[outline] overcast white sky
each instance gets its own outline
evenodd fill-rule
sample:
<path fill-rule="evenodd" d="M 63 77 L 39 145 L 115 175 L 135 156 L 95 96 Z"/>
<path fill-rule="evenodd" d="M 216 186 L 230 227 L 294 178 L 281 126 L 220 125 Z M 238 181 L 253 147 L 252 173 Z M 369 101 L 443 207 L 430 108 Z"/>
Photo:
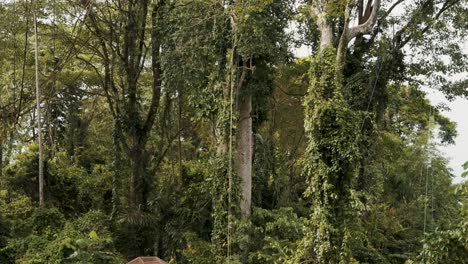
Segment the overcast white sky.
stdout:
<path fill-rule="evenodd" d="M 439 146 L 439 150 L 443 153 L 445 157 L 449 159 L 449 165 L 452 169 L 455 176 L 453 180 L 454 183 L 458 183 L 462 181 L 461 175 L 463 171 L 462 165 L 468 160 L 468 100 L 459 98 L 451 102 L 446 99 L 442 93 L 436 90 L 429 89 L 425 89 L 427 96 L 431 101 L 434 106 L 440 103 L 446 104 L 451 110 L 443 113 L 446 116 L 457 123 L 457 128 L 458 134 L 454 145 L 444 146 Z"/>

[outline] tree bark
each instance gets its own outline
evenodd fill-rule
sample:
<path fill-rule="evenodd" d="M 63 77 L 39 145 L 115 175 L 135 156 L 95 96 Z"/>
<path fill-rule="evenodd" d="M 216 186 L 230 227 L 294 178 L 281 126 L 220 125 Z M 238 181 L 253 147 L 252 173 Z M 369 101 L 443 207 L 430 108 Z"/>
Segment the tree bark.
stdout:
<path fill-rule="evenodd" d="M 238 175 L 241 180 L 241 199 L 240 203 L 241 213 L 244 218 L 249 218 L 251 213 L 252 182 L 252 170 L 253 148 L 252 121 L 251 113 L 252 109 L 252 96 L 247 94 L 241 101 L 239 106 L 238 133 L 237 147 L 238 163 L 238 169 L 237 167 Z"/>
<path fill-rule="evenodd" d="M 0 138 L 0 178 L 3 174 L 2 172 L 3 170 L 3 139 L 1 135 Z"/>
<path fill-rule="evenodd" d="M 241 98 L 237 109 L 239 116 L 237 122 L 238 133 L 236 138 L 237 158 L 237 167 L 236 169 L 237 175 L 240 179 L 241 194 L 240 203 L 241 216 L 247 220 L 251 214 L 252 188 L 252 174 L 253 152 L 253 131 L 251 114 L 252 108 L 252 97 L 250 94 L 246 95 L 241 95 L 246 85 L 249 72 L 252 70 L 252 59 L 242 59 L 243 68 L 238 80 L 233 76 L 237 76 L 238 67 L 238 63 L 235 59 L 240 55 L 237 52 L 237 39 L 238 30 L 235 13 L 231 13 L 230 18 L 234 41 L 231 66 L 234 70 L 235 75 L 231 76 L 231 81 L 235 80 L 231 89 L 234 89 L 236 96 Z"/>
<path fill-rule="evenodd" d="M 38 174 L 39 182 L 39 204 L 41 207 L 44 206 L 44 195 L 43 188 L 44 184 L 43 163 L 42 137 L 42 130 L 40 110 L 40 96 L 41 98 L 40 92 L 39 81 L 38 58 L 38 40 L 37 21 L 36 6 L 34 6 L 34 10 L 33 14 L 34 18 L 34 35 L 35 43 L 34 47 L 35 53 L 35 76 L 36 98 L 36 111 L 38 139 L 38 149 L 39 159 L 38 163 L 39 175 Z"/>
<path fill-rule="evenodd" d="M 145 210 L 147 202 L 147 194 L 149 187 L 150 182 L 146 180 L 147 176 L 147 165 L 148 165 L 145 153 L 146 144 L 142 143 L 141 145 L 137 144 L 133 146 L 129 156 L 130 160 L 130 181 L 129 204 L 131 209 L 138 210 L 140 209 Z M 136 136 L 132 139 L 136 141 Z"/>
<path fill-rule="evenodd" d="M 327 47 L 333 47 L 333 33 L 332 26 L 325 21 L 321 21 L 320 24 L 320 31 L 321 35 L 320 46 L 320 50 L 322 51 Z"/>

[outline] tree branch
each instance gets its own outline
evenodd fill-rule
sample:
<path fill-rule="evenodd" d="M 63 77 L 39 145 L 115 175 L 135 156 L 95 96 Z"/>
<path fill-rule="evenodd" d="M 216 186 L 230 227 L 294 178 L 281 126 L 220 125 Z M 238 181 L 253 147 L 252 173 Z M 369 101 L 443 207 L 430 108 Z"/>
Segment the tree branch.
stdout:
<path fill-rule="evenodd" d="M 149 110 L 144 126 L 143 130 L 146 134 L 150 131 L 155 121 L 156 117 L 159 107 L 161 98 L 162 80 L 162 73 L 160 53 L 161 43 L 162 34 L 160 28 L 162 19 L 161 14 L 161 10 L 166 1 L 160 0 L 159 3 L 155 4 L 154 5 L 151 16 L 152 24 L 151 38 L 152 60 L 152 71 L 153 75 L 152 94 L 151 102 Z"/>
<path fill-rule="evenodd" d="M 426 19 L 423 20 L 425 21 L 435 21 L 439 19 L 442 14 L 450 8 L 456 4 L 461 0 L 457 0 L 451 1 L 452 0 L 446 0 L 441 8 L 434 17 L 430 17 Z M 409 20 L 411 21 L 403 27 L 395 36 L 396 38 L 400 38 L 398 47 L 399 46 L 401 48 L 407 44 L 412 38 L 412 34 L 403 39 L 401 38 L 404 32 L 409 28 L 410 28 L 410 23 L 414 22 L 413 20 Z M 433 26 L 434 22 L 430 22 L 418 33 L 422 35 L 427 32 Z M 420 23 L 424 21 L 419 21 L 419 23 Z M 427 3 L 430 1 L 426 2 Z"/>
<path fill-rule="evenodd" d="M 386 17 L 390 15 L 390 14 L 393 10 L 395 8 L 400 4 L 406 0 L 399 0 L 393 4 L 385 13 L 382 17 L 382 20 L 386 18 Z"/>
<path fill-rule="evenodd" d="M 372 12 L 366 22 L 357 26 L 353 27 L 348 30 L 347 39 L 349 41 L 356 37 L 359 34 L 363 34 L 370 33 L 377 20 L 377 15 L 380 8 L 380 0 L 374 0 L 374 4 L 372 6 Z"/>

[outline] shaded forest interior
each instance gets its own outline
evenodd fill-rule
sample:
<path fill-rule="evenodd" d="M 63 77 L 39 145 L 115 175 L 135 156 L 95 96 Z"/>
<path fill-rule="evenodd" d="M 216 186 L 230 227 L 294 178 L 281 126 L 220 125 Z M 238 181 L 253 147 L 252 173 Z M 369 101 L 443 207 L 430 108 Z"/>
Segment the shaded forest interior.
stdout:
<path fill-rule="evenodd" d="M 157 256 L 169 263 L 327 263 L 468 263 L 468 182 L 452 183 L 454 176 L 438 146 L 453 144 L 457 135 L 456 124 L 444 115 L 445 105 L 432 105 L 423 89 L 437 89 L 449 99 L 468 98 L 467 59 L 468 3 L 464 0 L 336 0 L 80 0 L 8 0 L 0 1 L 0 263 L 40 264 L 45 263 L 124 263 L 138 256 Z M 292 52 L 306 46 L 309 55 L 298 59 Z"/>

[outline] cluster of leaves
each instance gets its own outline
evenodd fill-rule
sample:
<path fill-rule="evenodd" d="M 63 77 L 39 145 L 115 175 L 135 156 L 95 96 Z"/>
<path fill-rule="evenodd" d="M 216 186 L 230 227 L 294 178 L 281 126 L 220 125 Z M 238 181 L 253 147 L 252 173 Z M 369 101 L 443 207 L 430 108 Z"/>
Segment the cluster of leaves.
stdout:
<path fill-rule="evenodd" d="M 90 211 L 73 220 L 66 220 L 63 214 L 56 208 L 34 208 L 29 197 L 2 190 L 0 200 L 0 207 L 2 211 L 2 218 L 0 224 L 2 231 L 2 246 L 0 250 L 0 260 L 4 263 L 22 263 L 26 264 L 41 263 L 122 263 L 122 256 L 114 249 L 112 236 L 109 230 L 109 219 L 100 211 Z"/>
<path fill-rule="evenodd" d="M 312 256 L 306 253 L 307 258 L 314 258 L 323 263 L 327 261 L 338 262 L 347 254 L 347 247 L 346 242 L 342 240 L 341 234 L 346 231 L 351 216 L 352 208 L 348 207 L 353 188 L 355 173 L 355 163 L 359 154 L 357 147 L 359 131 L 359 123 L 355 112 L 351 111 L 343 97 L 340 76 L 336 76 L 335 67 L 335 50 L 330 47 L 319 53 L 313 62 L 309 92 L 305 98 L 305 118 L 304 123 L 306 135 L 309 141 L 305 154 L 306 160 L 305 174 L 309 176 L 308 187 L 305 194 L 311 198 L 313 204 L 310 222 L 311 230 L 305 243 L 305 247 L 312 247 Z M 343 252 L 342 256 L 336 255 L 336 248 Z"/>
<path fill-rule="evenodd" d="M 468 196 L 467 182 L 463 182 L 456 186 L 455 193 L 457 198 L 456 201 L 460 207 L 459 219 L 457 219 L 445 226 L 438 228 L 436 228 L 434 232 L 426 236 L 423 241 L 423 248 L 418 258 L 420 260 L 424 263 L 463 263 L 468 257 L 468 239 L 467 241 L 468 233 L 468 220 L 467 222 L 468 208 L 467 204 Z"/>

